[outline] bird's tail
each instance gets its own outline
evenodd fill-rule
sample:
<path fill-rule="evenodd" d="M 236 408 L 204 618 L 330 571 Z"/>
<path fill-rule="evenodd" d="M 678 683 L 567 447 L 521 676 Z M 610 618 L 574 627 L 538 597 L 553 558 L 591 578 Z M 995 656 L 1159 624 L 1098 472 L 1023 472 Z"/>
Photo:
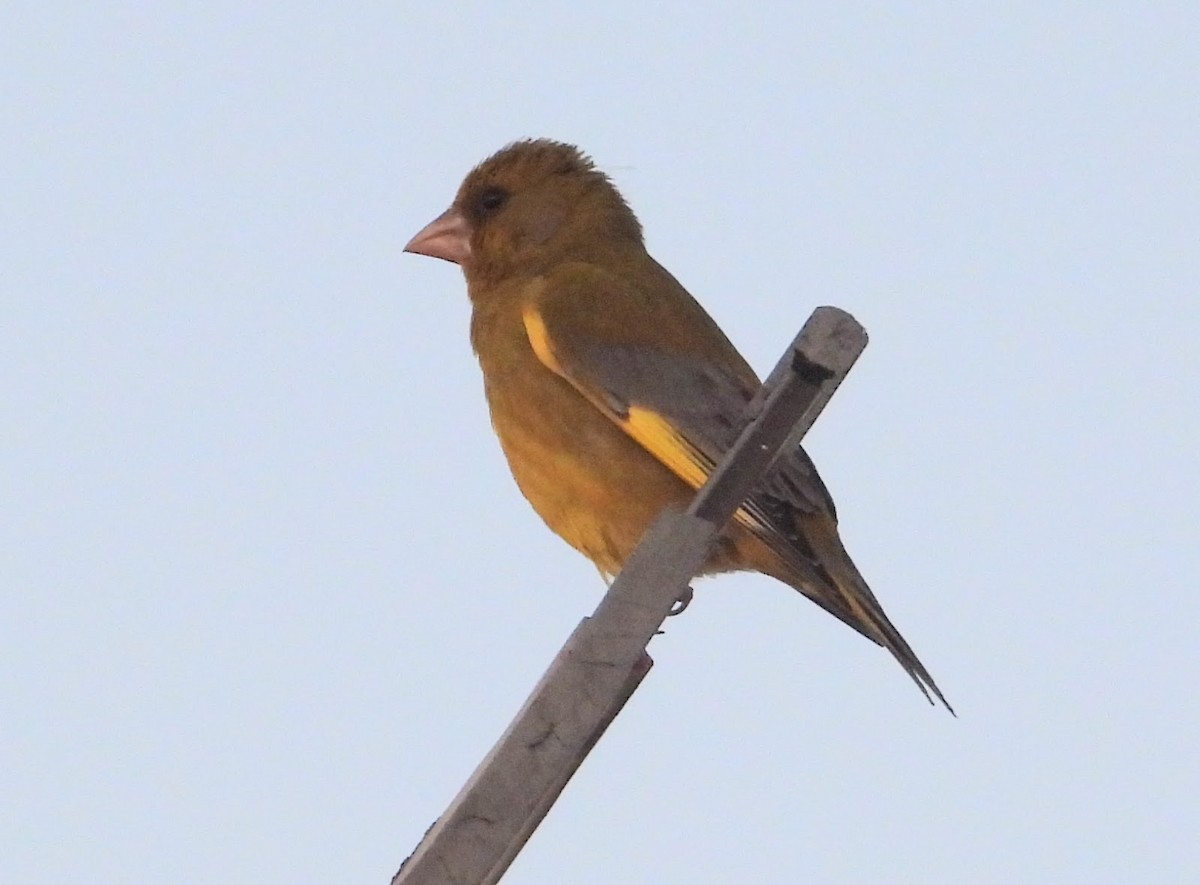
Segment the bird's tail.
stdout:
<path fill-rule="evenodd" d="M 897 660 L 931 702 L 935 696 L 952 715 L 956 715 L 929 672 L 900 633 L 890 621 L 842 545 L 834 520 L 824 513 L 804 519 L 803 535 L 811 547 L 818 571 L 828 578 L 828 587 L 822 588 L 825 594 L 836 594 L 836 598 L 828 601 L 840 609 L 844 619 L 888 650 Z"/>

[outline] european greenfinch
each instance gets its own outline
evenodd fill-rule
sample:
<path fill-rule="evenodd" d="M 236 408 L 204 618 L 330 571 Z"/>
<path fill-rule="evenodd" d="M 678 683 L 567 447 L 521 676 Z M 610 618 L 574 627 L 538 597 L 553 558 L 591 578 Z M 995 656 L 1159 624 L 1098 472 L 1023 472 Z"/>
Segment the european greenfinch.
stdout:
<path fill-rule="evenodd" d="M 472 308 L 470 338 L 481 365 L 492 422 L 519 488 L 547 525 L 609 576 L 617 574 L 653 520 L 669 505 L 684 508 L 742 429 L 744 408 L 761 384 L 756 374 L 705 310 L 645 249 L 640 222 L 607 176 L 573 145 L 542 139 L 515 142 L 469 172 L 449 209 L 414 236 L 405 251 L 452 261 L 462 267 Z M 736 514 L 709 557 L 703 575 L 749 569 L 781 580 L 892 653 L 922 690 L 948 704 L 929 673 L 887 616 L 841 544 L 833 501 L 807 454 L 800 447 L 784 456 Z"/>

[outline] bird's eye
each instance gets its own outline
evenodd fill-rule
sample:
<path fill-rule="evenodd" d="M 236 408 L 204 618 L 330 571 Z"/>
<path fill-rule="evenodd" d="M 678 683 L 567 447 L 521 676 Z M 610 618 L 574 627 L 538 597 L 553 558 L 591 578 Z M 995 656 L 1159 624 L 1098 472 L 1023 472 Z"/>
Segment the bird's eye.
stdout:
<path fill-rule="evenodd" d="M 501 187 L 489 187 L 481 192 L 475 201 L 479 212 L 484 217 L 492 215 L 504 205 L 509 197 L 509 193 Z"/>

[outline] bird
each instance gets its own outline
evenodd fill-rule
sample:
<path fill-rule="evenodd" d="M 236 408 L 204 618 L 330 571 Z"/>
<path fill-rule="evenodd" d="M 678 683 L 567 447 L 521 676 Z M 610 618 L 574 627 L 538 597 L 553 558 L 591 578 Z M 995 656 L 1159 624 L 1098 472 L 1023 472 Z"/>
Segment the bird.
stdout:
<path fill-rule="evenodd" d="M 549 528 L 595 564 L 607 579 L 618 573 L 651 523 L 669 506 L 684 508 L 744 428 L 743 410 L 761 386 L 758 376 L 709 314 L 646 250 L 641 224 L 610 178 L 577 146 L 545 138 L 513 141 L 476 166 L 464 179 L 448 209 L 414 235 L 403 251 L 456 263 L 464 273 L 471 308 L 470 339 L 481 368 L 492 424 L 519 489 Z M 800 446 L 782 456 L 721 533 L 701 575 L 753 570 L 783 582 L 891 653 L 926 696 L 954 712 L 927 669 L 889 619 L 839 539 L 836 505 L 808 455 Z"/>

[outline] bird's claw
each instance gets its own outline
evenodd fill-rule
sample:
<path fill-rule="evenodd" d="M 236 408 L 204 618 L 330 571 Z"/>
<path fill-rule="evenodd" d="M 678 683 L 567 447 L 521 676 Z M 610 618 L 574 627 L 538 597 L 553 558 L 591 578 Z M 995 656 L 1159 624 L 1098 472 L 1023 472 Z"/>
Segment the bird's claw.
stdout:
<path fill-rule="evenodd" d="M 691 587 L 687 586 L 684 591 L 674 604 L 668 613 L 668 617 L 679 615 L 689 606 L 693 598 L 693 591 Z"/>

